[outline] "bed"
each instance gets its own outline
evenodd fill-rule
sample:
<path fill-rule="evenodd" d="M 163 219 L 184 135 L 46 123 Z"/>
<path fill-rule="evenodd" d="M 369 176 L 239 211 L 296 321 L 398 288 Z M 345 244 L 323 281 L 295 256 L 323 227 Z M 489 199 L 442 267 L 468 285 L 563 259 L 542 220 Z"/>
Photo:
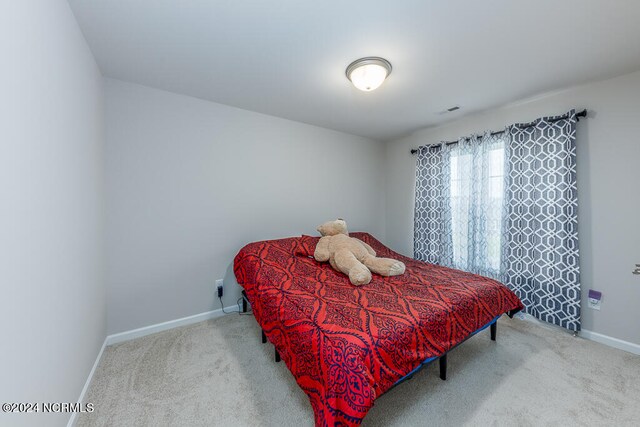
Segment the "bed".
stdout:
<path fill-rule="evenodd" d="M 407 267 L 404 275 L 392 277 L 375 276 L 370 284 L 359 287 L 353 286 L 346 276 L 333 270 L 328 263 L 317 263 L 312 256 L 319 237 L 304 236 L 251 243 L 240 250 L 234 261 L 234 273 L 266 338 L 275 346 L 277 361 L 281 357 L 310 401 L 314 412 L 316 426 L 359 425 L 377 397 L 411 376 L 428 362 L 439 359 L 441 363 L 441 377 L 446 376 L 446 354 L 453 348 L 480 330 L 491 327 L 491 338 L 495 339 L 497 319 L 503 314 L 512 315 L 524 307 L 515 294 L 499 282 L 480 276 L 411 259 L 394 252 L 367 233 L 350 233 L 372 246 L 379 256 L 400 259 Z"/>

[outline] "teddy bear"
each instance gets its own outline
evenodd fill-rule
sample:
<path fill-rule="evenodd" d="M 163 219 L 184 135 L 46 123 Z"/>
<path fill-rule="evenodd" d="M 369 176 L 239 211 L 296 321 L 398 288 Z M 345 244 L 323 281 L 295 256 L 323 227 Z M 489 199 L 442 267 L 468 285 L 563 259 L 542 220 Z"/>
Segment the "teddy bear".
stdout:
<path fill-rule="evenodd" d="M 370 283 L 372 277 L 371 272 L 384 276 L 394 276 L 403 274 L 405 270 L 405 264 L 393 259 L 376 257 L 376 252 L 366 243 L 356 238 L 349 237 L 346 222 L 340 218 L 320 225 L 317 230 L 322 236 L 317 244 L 314 254 L 315 260 L 319 262 L 329 262 L 334 269 L 348 275 L 352 285 L 362 285 Z"/>

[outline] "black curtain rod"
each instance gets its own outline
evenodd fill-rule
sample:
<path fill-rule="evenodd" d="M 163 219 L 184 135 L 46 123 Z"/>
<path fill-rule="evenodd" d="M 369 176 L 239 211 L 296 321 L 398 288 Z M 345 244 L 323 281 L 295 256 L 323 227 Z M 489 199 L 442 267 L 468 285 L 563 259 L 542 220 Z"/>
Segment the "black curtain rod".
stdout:
<path fill-rule="evenodd" d="M 575 114 L 577 121 L 579 121 L 581 117 L 586 118 L 587 116 L 587 110 L 585 109 Z M 570 116 L 566 113 L 565 115 L 559 116 L 549 120 L 551 122 L 559 121 L 560 120 L 566 119 Z M 529 127 L 535 126 L 536 122 L 527 123 L 516 125 L 522 129 Z M 443 143 L 446 145 L 450 145 L 457 144 L 459 141 L 448 141 Z M 502 130 L 502 131 L 491 132 L 492 136 L 504 133 L 506 131 Z M 411 149 L 410 152 L 412 154 L 417 154 L 419 149 Z M 466 137 L 465 140 L 471 139 L 471 137 Z M 432 145 L 441 145 L 439 144 L 429 144 Z"/>

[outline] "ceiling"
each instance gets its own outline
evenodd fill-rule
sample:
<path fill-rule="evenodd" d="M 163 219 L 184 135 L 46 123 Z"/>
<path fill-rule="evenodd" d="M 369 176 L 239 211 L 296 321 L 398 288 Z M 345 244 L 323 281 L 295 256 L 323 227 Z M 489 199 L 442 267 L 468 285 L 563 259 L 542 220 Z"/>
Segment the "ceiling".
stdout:
<path fill-rule="evenodd" d="M 473 112 L 504 104 L 541 93 L 640 69 L 640 2 L 636 0 L 404 0 L 400 1 L 362 0 L 276 0 L 68 0 L 105 76 L 384 141 Z M 363 56 L 381 56 L 393 63 L 393 72 L 380 89 L 367 93 L 356 90 L 344 76 L 346 65 Z M 456 104 L 463 108 L 457 112 L 442 115 L 437 113 Z"/>

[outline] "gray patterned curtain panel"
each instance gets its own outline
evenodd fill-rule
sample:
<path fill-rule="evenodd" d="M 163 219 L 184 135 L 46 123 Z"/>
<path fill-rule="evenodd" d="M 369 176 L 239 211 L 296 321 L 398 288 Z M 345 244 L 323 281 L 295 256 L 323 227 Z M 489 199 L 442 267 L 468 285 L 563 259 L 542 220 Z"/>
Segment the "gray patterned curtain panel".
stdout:
<path fill-rule="evenodd" d="M 501 280 L 518 294 L 530 314 L 542 320 L 576 331 L 580 331 L 580 288 L 577 220 L 576 145 L 575 139 L 576 125 L 575 110 L 564 116 L 542 118 L 527 127 L 512 126 L 506 152 L 506 172 L 505 213 Z"/>
<path fill-rule="evenodd" d="M 457 144 L 443 144 L 419 147 L 417 159 L 414 226 L 414 255 L 417 259 L 499 279 L 517 293 L 525 305 L 525 311 L 542 320 L 573 330 L 580 330 L 580 293 L 578 257 L 576 175 L 575 168 L 575 111 L 566 115 L 540 119 L 526 127 L 515 125 L 496 135 L 489 133 L 460 139 Z"/>
<path fill-rule="evenodd" d="M 445 144 L 419 147 L 417 157 L 415 199 L 414 226 L 414 257 L 419 260 L 434 264 L 447 266 L 452 264 L 451 225 L 451 208 L 449 200 L 450 189 L 449 176 L 449 154 Z"/>

